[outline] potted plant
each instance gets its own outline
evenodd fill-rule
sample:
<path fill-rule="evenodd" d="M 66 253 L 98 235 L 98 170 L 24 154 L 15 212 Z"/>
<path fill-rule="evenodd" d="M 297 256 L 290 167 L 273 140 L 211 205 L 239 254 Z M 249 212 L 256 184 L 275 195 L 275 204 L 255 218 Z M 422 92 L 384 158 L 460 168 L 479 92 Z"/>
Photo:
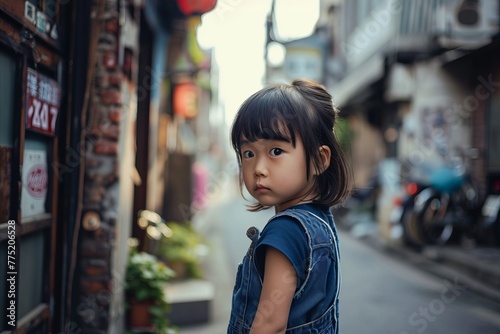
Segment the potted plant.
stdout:
<path fill-rule="evenodd" d="M 200 235 L 189 222 L 182 223 L 170 222 L 166 224 L 171 231 L 171 233 L 162 236 L 159 246 L 158 256 L 166 262 L 176 273 L 176 279 L 193 278 L 198 278 L 202 277 L 200 250 L 203 250 L 203 240 Z"/>
<path fill-rule="evenodd" d="M 169 312 L 169 305 L 166 301 L 165 294 L 165 288 L 167 283 L 174 277 L 175 273 L 166 265 L 155 256 L 144 252 L 138 252 L 134 249 L 132 249 L 126 269 L 125 289 L 128 302 L 129 322 L 129 328 L 133 330 L 144 330 L 153 331 L 160 334 L 175 333 L 174 328 L 171 326 L 166 314 Z"/>
<path fill-rule="evenodd" d="M 175 278 L 179 280 L 187 278 L 202 278 L 201 261 L 201 255 L 204 250 L 203 238 L 201 236 L 188 220 L 182 223 L 176 222 L 167 222 L 156 212 L 149 210 L 139 210 L 137 224 L 141 229 L 145 230 L 147 236 L 145 243 L 154 255 L 166 262 L 168 266 L 174 270 L 176 274 Z"/>

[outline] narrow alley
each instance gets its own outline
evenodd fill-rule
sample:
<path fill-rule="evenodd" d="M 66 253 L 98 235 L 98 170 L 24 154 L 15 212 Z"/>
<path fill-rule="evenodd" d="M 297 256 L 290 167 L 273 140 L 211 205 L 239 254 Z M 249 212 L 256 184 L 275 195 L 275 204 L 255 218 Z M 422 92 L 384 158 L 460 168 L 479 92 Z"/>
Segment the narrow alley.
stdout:
<path fill-rule="evenodd" d="M 344 230 L 339 229 L 342 257 L 341 328 L 343 334 L 385 333 L 398 334 L 428 333 L 433 334 L 451 333 L 462 334 L 472 333 L 495 334 L 500 332 L 500 304 L 474 293 L 458 279 L 454 281 L 432 275 L 405 261 L 398 257 L 391 256 L 369 245 L 362 239 L 357 239 Z M 181 327 L 180 334 L 225 334 L 231 306 L 231 294 L 237 266 L 248 246 L 249 242 L 245 234 L 247 228 L 253 225 L 259 228 L 263 228 L 268 218 L 272 215 L 271 211 L 254 213 L 246 211 L 245 202 L 234 182 L 221 183 L 221 193 L 205 212 L 197 216 L 195 221 L 198 227 L 208 239 L 212 253 L 206 260 L 205 266 L 206 278 L 215 284 L 215 298 L 213 302 L 211 319 L 207 324 Z"/>

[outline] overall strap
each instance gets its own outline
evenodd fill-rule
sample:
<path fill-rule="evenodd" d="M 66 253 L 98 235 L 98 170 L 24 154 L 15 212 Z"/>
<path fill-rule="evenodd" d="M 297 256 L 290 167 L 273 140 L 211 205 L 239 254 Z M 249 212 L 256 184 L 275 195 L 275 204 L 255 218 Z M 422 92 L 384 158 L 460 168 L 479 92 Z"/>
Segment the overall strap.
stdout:
<path fill-rule="evenodd" d="M 333 230 L 331 226 L 325 220 L 314 213 L 310 211 L 301 209 L 295 209 L 311 215 L 315 217 L 325 225 L 326 225 L 333 241 L 336 252 L 336 258 L 337 264 L 340 260 L 340 249 L 338 244 L 336 235 Z M 341 269 L 339 264 L 338 269 L 338 276 L 336 293 L 335 297 L 336 301 L 339 297 L 340 290 L 341 286 Z"/>

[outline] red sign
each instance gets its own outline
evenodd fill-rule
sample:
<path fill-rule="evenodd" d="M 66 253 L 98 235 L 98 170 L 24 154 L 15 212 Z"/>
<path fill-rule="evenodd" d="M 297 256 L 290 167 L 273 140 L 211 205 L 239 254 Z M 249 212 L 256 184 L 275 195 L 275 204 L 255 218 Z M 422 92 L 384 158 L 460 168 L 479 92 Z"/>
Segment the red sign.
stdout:
<path fill-rule="evenodd" d="M 26 186 L 28 191 L 33 197 L 38 198 L 43 197 L 47 190 L 48 182 L 48 178 L 47 173 L 45 169 L 45 166 L 41 165 L 36 165 L 31 168 L 28 172 L 27 178 L 27 182 Z"/>
<path fill-rule="evenodd" d="M 30 68 L 29 67 L 27 73 L 26 98 L 27 114 L 26 123 L 26 127 L 46 134 L 54 135 L 56 122 L 60 106 L 61 90 L 59 84 L 54 80 L 41 74 Z"/>

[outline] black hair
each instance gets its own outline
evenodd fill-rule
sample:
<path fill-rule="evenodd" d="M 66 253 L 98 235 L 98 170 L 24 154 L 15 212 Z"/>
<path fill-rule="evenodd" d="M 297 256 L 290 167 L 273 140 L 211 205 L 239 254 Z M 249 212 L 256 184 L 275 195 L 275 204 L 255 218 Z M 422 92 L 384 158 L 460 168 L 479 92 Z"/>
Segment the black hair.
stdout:
<path fill-rule="evenodd" d="M 329 167 L 318 175 L 312 190 L 316 195 L 314 203 L 328 207 L 341 203 L 350 195 L 351 175 L 347 161 L 333 130 L 338 116 L 339 111 L 333 104 L 331 96 L 322 85 L 308 79 L 296 79 L 290 84 L 276 84 L 270 85 L 255 93 L 243 102 L 235 117 L 231 130 L 231 140 L 232 146 L 236 153 L 241 171 L 241 144 L 242 138 L 251 142 L 261 139 L 278 139 L 290 141 L 295 147 L 297 135 L 301 138 L 305 150 L 307 179 L 311 178 L 310 161 L 318 172 L 322 169 L 322 159 L 319 148 L 324 144 L 331 149 L 331 159 Z M 257 211 L 267 207 L 259 203 L 250 206 L 251 211 Z M 243 182 L 240 172 L 240 187 Z"/>

